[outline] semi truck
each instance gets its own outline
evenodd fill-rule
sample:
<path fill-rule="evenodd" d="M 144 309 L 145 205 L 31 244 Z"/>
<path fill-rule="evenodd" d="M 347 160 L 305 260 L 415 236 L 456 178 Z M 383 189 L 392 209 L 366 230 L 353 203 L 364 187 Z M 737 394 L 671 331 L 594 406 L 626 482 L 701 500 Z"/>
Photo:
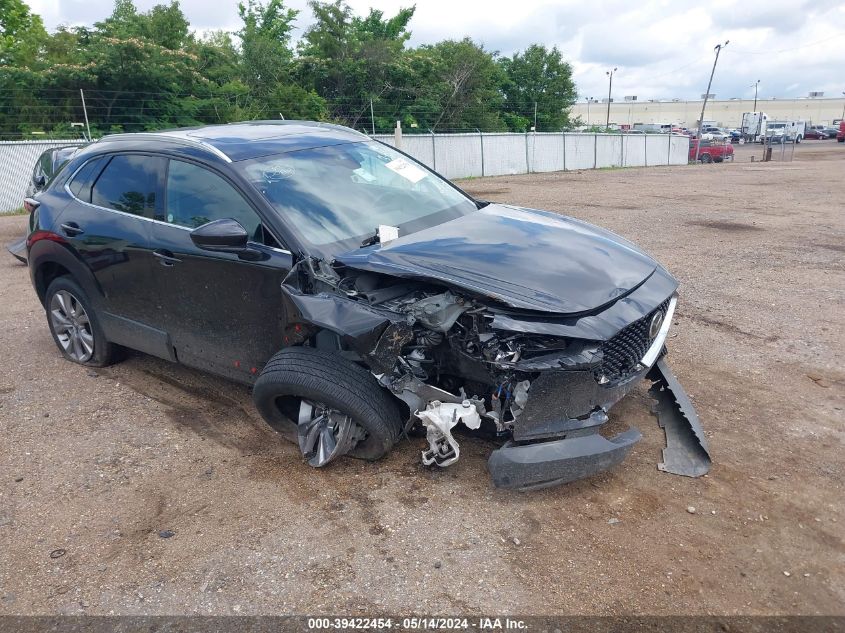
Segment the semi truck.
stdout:
<path fill-rule="evenodd" d="M 761 143 L 768 141 L 770 143 L 799 143 L 804 139 L 806 126 L 806 121 L 768 121 L 764 135 L 761 139 Z"/>
<path fill-rule="evenodd" d="M 768 121 L 768 115 L 762 112 L 745 112 L 742 116 L 742 120 L 740 130 L 740 139 L 746 142 L 757 142 L 766 137 Z"/>

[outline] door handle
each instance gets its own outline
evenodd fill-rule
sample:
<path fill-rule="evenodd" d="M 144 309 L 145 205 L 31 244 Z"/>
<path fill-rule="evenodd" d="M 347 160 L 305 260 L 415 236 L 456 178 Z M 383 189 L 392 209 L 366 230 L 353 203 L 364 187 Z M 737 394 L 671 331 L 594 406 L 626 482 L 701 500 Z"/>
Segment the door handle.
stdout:
<path fill-rule="evenodd" d="M 160 264 L 167 267 L 171 267 L 180 262 L 183 261 L 175 257 L 174 257 L 172 252 L 167 250 L 159 250 L 153 251 L 153 255 L 158 258 Z"/>
<path fill-rule="evenodd" d="M 60 225 L 64 233 L 70 237 L 73 237 L 84 233 L 84 230 L 80 228 L 76 222 L 68 222 Z"/>

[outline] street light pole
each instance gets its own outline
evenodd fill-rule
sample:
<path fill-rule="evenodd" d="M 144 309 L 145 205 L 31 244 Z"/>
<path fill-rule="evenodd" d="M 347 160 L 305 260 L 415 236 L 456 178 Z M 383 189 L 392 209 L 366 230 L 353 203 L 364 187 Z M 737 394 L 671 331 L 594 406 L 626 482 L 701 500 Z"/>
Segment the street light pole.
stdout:
<path fill-rule="evenodd" d="M 758 95 L 758 87 L 760 82 L 759 78 L 753 85 L 754 89 L 755 87 L 755 92 L 754 103 L 753 112 L 756 112 L 757 99 Z"/>
<path fill-rule="evenodd" d="M 609 124 L 610 108 L 612 97 L 612 85 L 613 73 L 618 70 L 615 66 L 611 71 L 605 71 L 609 78 L 609 86 L 607 107 L 606 128 L 609 128 Z"/>
<path fill-rule="evenodd" d="M 590 121 L 590 104 L 592 100 L 592 97 L 587 97 L 587 124 L 588 128 L 591 124 Z"/>
<path fill-rule="evenodd" d="M 843 103 L 843 110 L 842 119 L 845 119 L 845 103 Z M 843 96 L 845 96 L 845 91 L 842 92 Z"/>
<path fill-rule="evenodd" d="M 702 139 L 702 132 L 705 110 L 711 87 L 713 78 L 721 49 L 729 44 L 729 39 L 723 44 L 717 44 L 714 48 L 716 53 L 713 66 L 707 88 L 704 97 L 698 129 L 698 141 L 696 145 L 695 160 L 696 163 L 698 163 Z"/>

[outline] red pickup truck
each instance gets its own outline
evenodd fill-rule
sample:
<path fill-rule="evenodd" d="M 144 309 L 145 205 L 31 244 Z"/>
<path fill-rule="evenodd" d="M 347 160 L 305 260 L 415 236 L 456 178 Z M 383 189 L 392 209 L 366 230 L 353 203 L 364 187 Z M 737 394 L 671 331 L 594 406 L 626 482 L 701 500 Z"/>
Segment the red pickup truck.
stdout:
<path fill-rule="evenodd" d="M 839 128 L 836 138 L 839 143 L 845 142 L 845 120 L 840 121 Z"/>
<path fill-rule="evenodd" d="M 698 158 L 702 163 L 721 162 L 725 160 L 733 160 L 734 156 L 734 150 L 732 144 L 721 141 L 703 139 Z M 695 161 L 697 144 L 700 142 L 696 139 L 690 139 L 689 161 Z"/>

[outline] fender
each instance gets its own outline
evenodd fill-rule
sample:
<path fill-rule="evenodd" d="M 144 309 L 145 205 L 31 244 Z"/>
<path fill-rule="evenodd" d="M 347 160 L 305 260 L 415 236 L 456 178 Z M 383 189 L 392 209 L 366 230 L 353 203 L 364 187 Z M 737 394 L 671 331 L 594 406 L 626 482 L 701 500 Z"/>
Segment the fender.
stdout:
<path fill-rule="evenodd" d="M 72 250 L 66 241 L 62 236 L 51 231 L 36 230 L 27 239 L 29 255 L 29 267 L 31 280 L 41 302 L 44 306 L 45 294 L 49 282 L 45 278 L 45 273 L 51 266 L 59 266 L 68 271 L 82 287 L 96 308 L 103 306 L 104 294 L 100 285 L 91 271 Z"/>

